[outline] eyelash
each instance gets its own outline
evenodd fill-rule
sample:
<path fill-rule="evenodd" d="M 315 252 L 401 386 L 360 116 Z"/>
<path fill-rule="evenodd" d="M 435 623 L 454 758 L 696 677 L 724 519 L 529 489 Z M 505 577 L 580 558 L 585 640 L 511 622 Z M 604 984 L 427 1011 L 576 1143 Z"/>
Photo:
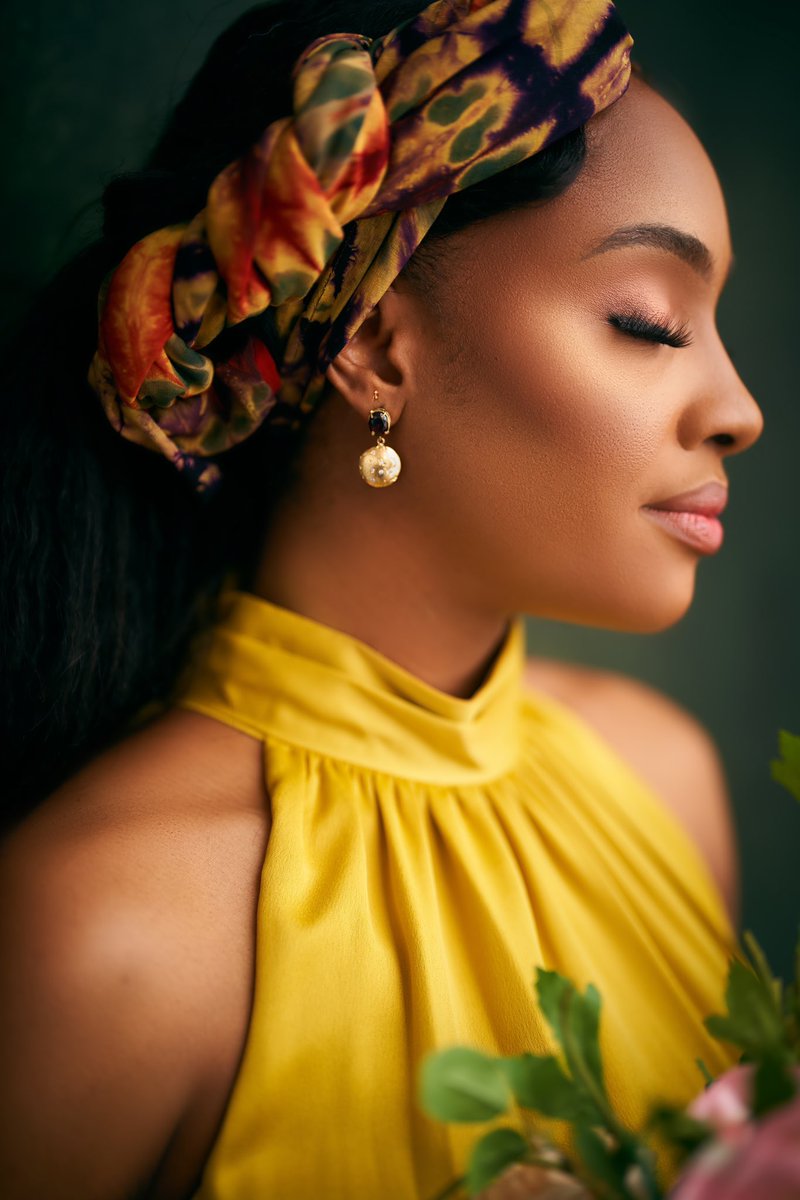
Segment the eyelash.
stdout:
<path fill-rule="evenodd" d="M 679 324 L 654 321 L 641 312 L 635 311 L 629 314 L 611 314 L 607 319 L 612 325 L 633 336 L 670 345 L 679 348 L 689 345 L 692 341 L 686 323 Z"/>

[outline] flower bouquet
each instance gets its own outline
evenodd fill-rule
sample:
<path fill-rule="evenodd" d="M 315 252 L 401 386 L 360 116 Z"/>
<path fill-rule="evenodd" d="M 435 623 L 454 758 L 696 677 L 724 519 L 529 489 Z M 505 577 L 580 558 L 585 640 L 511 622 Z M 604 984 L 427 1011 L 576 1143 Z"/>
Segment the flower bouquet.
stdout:
<path fill-rule="evenodd" d="M 569 1158 L 543 1133 L 506 1126 L 493 1129 L 474 1144 L 465 1173 L 431 1200 L 469 1196 L 489 1200 L 666 1200 L 650 1138 L 657 1134 L 676 1154 L 680 1170 L 668 1200 L 800 1200 L 800 933 L 795 950 L 795 980 L 787 987 L 774 976 L 752 932 L 744 932 L 747 958 L 731 959 L 725 995 L 726 1013 L 707 1016 L 703 1023 L 712 1036 L 742 1049 L 738 1064 L 714 1080 L 701 1060 L 696 1060 L 707 1086 L 684 1110 L 661 1104 L 652 1108 L 641 1130 L 629 1130 L 616 1115 L 606 1093 L 599 1043 L 601 995 L 591 982 L 583 993 L 565 976 L 537 966 L 535 985 L 538 1004 L 556 1039 L 561 1055 L 492 1056 L 473 1047 L 456 1046 L 429 1054 L 420 1064 L 419 1103 L 430 1116 L 448 1122 L 482 1122 L 507 1114 L 512 1104 L 538 1115 L 568 1121 L 576 1152 Z M 800 736 L 779 731 L 780 758 L 770 763 L 772 776 L 800 800 Z"/>

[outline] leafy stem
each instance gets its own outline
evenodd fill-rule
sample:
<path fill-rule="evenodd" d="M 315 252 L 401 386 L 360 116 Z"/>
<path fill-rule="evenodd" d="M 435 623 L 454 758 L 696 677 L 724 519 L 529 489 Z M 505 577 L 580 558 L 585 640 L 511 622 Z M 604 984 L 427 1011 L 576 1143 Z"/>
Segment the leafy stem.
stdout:
<path fill-rule="evenodd" d="M 627 1138 L 628 1132 L 618 1121 L 602 1089 L 589 1068 L 571 1026 L 568 1015 L 573 993 L 565 989 L 560 998 L 560 1004 L 562 1020 L 561 1031 L 566 1058 L 574 1077 L 579 1080 L 589 1094 L 592 1101 L 608 1127 L 621 1141 Z"/>

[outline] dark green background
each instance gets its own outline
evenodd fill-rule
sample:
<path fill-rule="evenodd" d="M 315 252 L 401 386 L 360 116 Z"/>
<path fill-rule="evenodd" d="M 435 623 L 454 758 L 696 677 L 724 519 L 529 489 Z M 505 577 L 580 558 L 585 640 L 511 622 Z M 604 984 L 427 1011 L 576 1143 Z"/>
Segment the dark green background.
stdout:
<path fill-rule="evenodd" d="M 702 719 L 720 746 L 730 777 L 742 857 L 744 900 L 743 927 L 753 929 L 779 973 L 788 979 L 800 907 L 800 806 L 769 777 L 769 761 L 776 753 L 779 726 L 800 733 L 800 639 L 796 630 L 800 576 L 797 450 L 800 434 L 797 292 L 798 269 L 796 92 L 798 31 L 795 6 L 675 0 L 659 5 L 620 0 L 619 8 L 635 39 L 635 53 L 651 78 L 692 124 L 713 158 L 727 197 L 737 267 L 720 303 L 719 326 L 745 381 L 765 412 L 765 433 L 753 450 L 725 461 L 732 485 L 723 552 L 699 563 L 697 595 L 688 615 L 671 630 L 654 636 L 618 634 L 538 621 L 529 622 L 530 651 L 619 668 L 663 688 Z M 248 4 L 150 0 L 121 4 L 41 1 L 17 5 L 7 17 L 3 202 L 5 238 L 1 319 L 10 326 L 33 288 L 99 230 L 99 194 L 109 174 L 136 167 L 216 34 Z"/>

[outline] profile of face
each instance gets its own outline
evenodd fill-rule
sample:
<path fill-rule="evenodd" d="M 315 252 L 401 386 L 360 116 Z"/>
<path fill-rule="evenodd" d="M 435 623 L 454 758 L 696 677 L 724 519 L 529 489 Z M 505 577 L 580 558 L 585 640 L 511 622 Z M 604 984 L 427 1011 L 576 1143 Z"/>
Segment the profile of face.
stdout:
<path fill-rule="evenodd" d="M 664 98 L 634 74 L 625 94 L 587 125 L 587 157 L 578 178 L 558 197 L 528 209 L 505 213 L 458 232 L 439 246 L 440 271 L 422 287 L 402 273 L 327 371 L 336 392 L 320 414 L 316 443 L 329 465 L 341 455 L 350 472 L 335 502 L 350 528 L 369 538 L 377 528 L 388 553 L 414 562 L 420 588 L 448 589 L 476 613 L 510 611 L 620 630 L 654 632 L 675 623 L 691 603 L 701 551 L 676 535 L 645 508 L 713 480 L 727 484 L 725 458 L 754 444 L 763 429 L 762 412 L 735 369 L 715 324 L 715 312 L 732 257 L 725 202 L 712 164 L 693 130 Z M 382 489 L 367 489 L 350 466 L 370 443 L 366 422 L 375 387 L 394 421 L 386 441 L 399 452 L 403 466 L 397 483 Z M 639 225 L 673 227 L 704 244 L 680 248 L 674 235 L 624 237 L 600 252 L 595 247 L 616 230 Z"/>

